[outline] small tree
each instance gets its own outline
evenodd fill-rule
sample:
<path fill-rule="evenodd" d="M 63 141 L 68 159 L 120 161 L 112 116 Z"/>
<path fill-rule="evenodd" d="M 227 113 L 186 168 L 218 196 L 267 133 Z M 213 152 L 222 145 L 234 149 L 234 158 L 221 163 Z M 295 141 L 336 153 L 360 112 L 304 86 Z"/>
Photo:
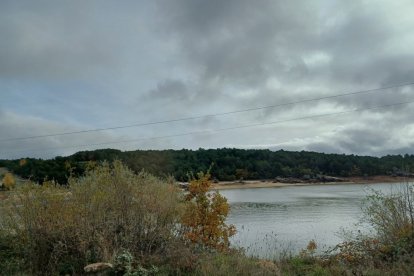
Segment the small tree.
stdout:
<path fill-rule="evenodd" d="M 22 167 L 26 165 L 27 163 L 27 159 L 20 159 L 19 162 L 19 166 Z"/>
<path fill-rule="evenodd" d="M 4 176 L 2 181 L 5 188 L 5 189 L 10 190 L 13 188 L 14 188 L 15 184 L 15 179 L 13 175 L 11 173 L 7 172 Z"/>
<path fill-rule="evenodd" d="M 235 234 L 236 232 L 234 225 L 228 225 L 224 222 L 227 216 L 230 208 L 226 198 L 221 195 L 217 192 L 210 192 L 209 190 L 211 186 L 210 174 L 199 173 L 197 178 L 193 178 L 189 185 L 189 192 L 185 198 L 188 203 L 188 205 L 182 221 L 183 225 L 187 227 L 185 235 L 188 239 L 194 243 L 202 244 L 216 249 L 226 251 L 229 247 L 229 238 Z"/>

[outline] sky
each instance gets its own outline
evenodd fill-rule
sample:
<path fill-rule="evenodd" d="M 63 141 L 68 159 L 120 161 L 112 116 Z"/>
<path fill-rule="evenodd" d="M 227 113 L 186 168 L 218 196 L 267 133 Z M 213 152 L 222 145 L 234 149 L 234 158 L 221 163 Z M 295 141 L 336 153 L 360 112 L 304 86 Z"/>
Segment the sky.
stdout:
<path fill-rule="evenodd" d="M 390 154 L 414 154 L 414 56 L 414 2 L 410 0 L 341 1 L 329 0 L 299 1 L 258 0 L 177 0 L 107 1 L 103 0 L 25 1 L 2 0 L 0 4 L 0 158 L 50 158 L 69 155 L 81 150 L 112 148 L 123 150 L 149 149 L 216 148 L 226 147 L 323 152 L 380 156 Z M 346 94 L 386 87 L 366 93 Z M 66 134 L 85 130 L 89 132 Z M 89 131 L 103 128 L 108 130 Z"/>

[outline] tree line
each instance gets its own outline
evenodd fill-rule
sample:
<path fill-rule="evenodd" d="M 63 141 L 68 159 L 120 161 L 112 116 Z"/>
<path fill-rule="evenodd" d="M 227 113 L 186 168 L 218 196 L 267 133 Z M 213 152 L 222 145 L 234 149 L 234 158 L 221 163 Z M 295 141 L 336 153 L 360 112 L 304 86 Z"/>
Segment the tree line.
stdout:
<path fill-rule="evenodd" d="M 394 174 L 401 175 L 414 173 L 414 155 L 389 155 L 381 157 L 363 156 L 339 154 L 331 154 L 303 151 L 298 152 L 281 150 L 277 151 L 265 150 L 225 148 L 217 149 L 201 149 L 195 150 L 147 150 L 123 151 L 112 149 L 102 149 L 90 151 L 81 151 L 66 157 L 59 156 L 52 159 L 40 159 L 28 158 L 12 160 L 0 160 L 0 167 L 5 167 L 19 176 L 38 182 L 46 180 L 52 180 L 65 185 L 70 175 L 78 176 L 83 174 L 87 168 L 105 160 L 109 161 L 120 160 L 135 172 L 143 170 L 159 176 L 172 176 L 179 181 L 188 181 L 189 174 L 209 170 L 212 177 L 222 181 L 265 179 L 273 179 L 277 177 L 284 177 L 311 178 L 320 175 L 327 175 L 340 177 L 355 176 L 366 176 Z"/>

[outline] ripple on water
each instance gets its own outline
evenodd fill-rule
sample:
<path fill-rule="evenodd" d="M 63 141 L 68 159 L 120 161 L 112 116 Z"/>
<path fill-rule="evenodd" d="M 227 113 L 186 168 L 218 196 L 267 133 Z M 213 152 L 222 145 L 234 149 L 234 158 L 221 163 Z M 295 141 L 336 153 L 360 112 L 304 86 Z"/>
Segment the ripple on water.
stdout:
<path fill-rule="evenodd" d="M 292 250 L 297 252 L 307 244 L 311 239 L 315 239 L 320 247 L 333 246 L 342 240 L 338 235 L 341 228 L 352 229 L 361 216 L 361 207 L 362 201 L 366 196 L 366 185 L 330 185 L 332 186 L 292 187 L 280 189 L 271 188 L 259 189 L 227 190 L 220 193 L 228 198 L 231 205 L 231 210 L 227 222 L 235 225 L 238 230 L 237 234 L 232 240 L 235 244 L 247 248 L 252 254 L 266 256 L 270 252 L 263 249 L 270 246 L 270 241 L 264 237 L 277 237 L 277 244 L 289 244 Z M 376 188 L 384 189 L 390 186 L 379 184 Z M 280 246 L 272 245 L 272 250 L 280 250 Z"/>

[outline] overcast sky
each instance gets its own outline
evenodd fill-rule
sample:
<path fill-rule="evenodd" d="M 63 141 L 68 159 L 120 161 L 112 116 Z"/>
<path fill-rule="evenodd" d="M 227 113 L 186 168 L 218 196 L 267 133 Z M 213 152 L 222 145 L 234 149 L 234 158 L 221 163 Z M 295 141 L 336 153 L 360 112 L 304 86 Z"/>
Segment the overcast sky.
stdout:
<path fill-rule="evenodd" d="M 18 138 L 112 127 L 222 113 L 318 98 L 414 82 L 414 2 L 410 0 L 388 1 L 336 1 L 332 0 L 294 1 L 209 0 L 87 1 L 24 1 L 2 0 L 0 6 L 0 158 L 40 157 L 49 158 L 59 155 L 68 155 L 80 150 L 107 148 L 126 150 L 145 149 L 218 148 L 225 147 L 300 150 L 367 155 L 414 154 L 414 103 L 378 109 L 369 108 L 398 103 L 414 101 L 414 84 L 365 93 L 225 115 L 202 117 L 197 119 L 95 132 L 25 139 Z M 214 131 L 253 124 L 265 124 L 260 126 L 221 131 Z M 355 110 L 361 111 L 309 118 L 316 115 Z M 161 136 L 170 136 L 156 139 L 141 139 Z"/>

